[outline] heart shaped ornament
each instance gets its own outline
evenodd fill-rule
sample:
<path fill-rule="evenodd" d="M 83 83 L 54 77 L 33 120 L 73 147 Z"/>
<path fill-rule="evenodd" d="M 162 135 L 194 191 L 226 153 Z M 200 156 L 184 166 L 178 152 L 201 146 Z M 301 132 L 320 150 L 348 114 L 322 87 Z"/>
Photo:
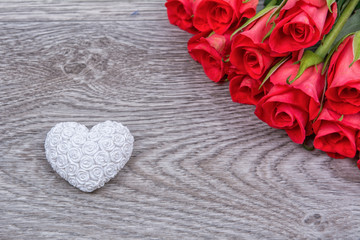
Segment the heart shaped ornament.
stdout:
<path fill-rule="evenodd" d="M 87 127 L 81 124 L 74 122 L 69 122 L 59 123 L 48 132 L 45 142 L 46 157 L 51 166 L 58 174 L 72 185 L 85 192 L 91 192 L 101 187 L 118 173 L 124 166 L 130 158 L 133 148 L 134 139 L 127 127 L 119 123 L 112 121 L 107 121 L 96 125 L 89 131 Z"/>

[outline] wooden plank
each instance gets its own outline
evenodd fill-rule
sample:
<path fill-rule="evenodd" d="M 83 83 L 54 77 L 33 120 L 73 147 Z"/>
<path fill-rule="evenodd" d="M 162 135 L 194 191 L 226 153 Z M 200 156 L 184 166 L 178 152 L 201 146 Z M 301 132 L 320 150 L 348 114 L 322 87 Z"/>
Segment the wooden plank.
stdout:
<path fill-rule="evenodd" d="M 196 239 L 357 239 L 360 231 L 360 175 L 353 159 L 335 160 L 318 151 L 308 152 L 290 141 L 283 131 L 272 129 L 253 116 L 254 107 L 231 103 L 227 84 L 213 84 L 202 72 L 202 68 L 191 60 L 186 51 L 186 43 L 190 35 L 168 24 L 162 1 L 144 2 L 143 10 L 152 14 L 138 14 L 135 21 L 129 13 L 139 8 L 136 2 L 106 2 L 28 1 L 6 2 L 1 3 L 0 32 L 0 239 Z M 130 161 L 122 171 L 104 187 L 91 194 L 82 193 L 61 179 L 46 162 L 43 145 L 47 131 L 59 121 L 76 121 L 90 126 L 109 119 L 118 121 L 128 126 L 135 138 L 134 152 Z M 121 10 L 115 21 L 108 21 L 115 13 L 110 4 L 119 4 Z M 85 5 L 93 9 L 73 10 L 77 3 L 83 9 Z M 43 15 L 34 14 L 32 6 L 43 11 Z"/>
<path fill-rule="evenodd" d="M 10 2 L 0 1 L 0 21 L 114 21 L 127 19 L 132 21 L 157 20 L 166 19 L 165 15 L 161 13 L 160 9 L 164 10 L 164 1 L 150 1 L 146 0 L 136 1 L 132 0 L 124 1 L 111 0 L 105 1 L 59 1 L 55 0 L 51 1 L 47 0 L 35 0 L 19 1 L 18 0 Z"/>

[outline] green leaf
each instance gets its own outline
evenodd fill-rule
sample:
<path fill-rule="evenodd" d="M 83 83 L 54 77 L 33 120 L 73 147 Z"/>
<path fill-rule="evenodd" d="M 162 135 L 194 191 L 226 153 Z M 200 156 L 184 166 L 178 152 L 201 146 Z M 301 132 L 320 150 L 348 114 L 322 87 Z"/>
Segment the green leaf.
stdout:
<path fill-rule="evenodd" d="M 334 0 L 327 0 L 327 3 L 329 11 L 332 13 L 331 5 L 336 1 Z"/>
<path fill-rule="evenodd" d="M 340 41 L 345 36 L 351 33 L 352 33 L 356 32 L 360 30 L 360 11 L 355 11 L 355 13 L 349 18 L 340 32 L 334 43 L 335 43 L 334 45 Z"/>
<path fill-rule="evenodd" d="M 253 17 L 249 19 L 240 27 L 233 32 L 230 38 L 231 40 L 235 34 L 236 35 L 239 32 L 243 30 L 244 28 L 248 26 L 253 22 L 265 15 L 270 11 L 278 6 L 269 6 L 271 7 L 266 7 L 260 11 Z"/>
<path fill-rule="evenodd" d="M 283 64 L 292 57 L 291 56 L 290 54 L 289 56 L 285 57 L 282 59 L 271 68 L 268 73 L 259 87 L 259 91 L 265 83 L 276 70 Z"/>
<path fill-rule="evenodd" d="M 230 57 L 229 59 L 230 55 L 226 55 L 225 58 L 226 58 L 225 60 L 223 56 L 222 61 L 222 62 L 226 63 L 230 62 Z"/>
<path fill-rule="evenodd" d="M 228 59 L 226 59 L 222 58 L 222 62 L 225 63 L 231 62 L 230 61 L 229 57 Z"/>
<path fill-rule="evenodd" d="M 343 120 L 344 116 L 343 113 L 340 118 L 337 120 L 341 122 Z"/>
<path fill-rule="evenodd" d="M 317 115 L 313 121 L 314 124 L 316 121 L 319 117 L 324 107 L 325 101 L 325 94 L 327 87 L 327 75 L 325 75 L 325 82 L 323 90 L 322 97 L 320 103 L 320 107 L 319 111 Z"/>
<path fill-rule="evenodd" d="M 268 5 L 271 1 L 272 0 L 265 0 L 264 2 L 264 6 Z"/>
<path fill-rule="evenodd" d="M 264 37 L 262 40 L 262 43 L 270 36 L 274 29 L 276 25 L 275 22 L 273 22 L 271 28 L 268 32 Z"/>
<path fill-rule="evenodd" d="M 338 16 L 340 16 L 343 11 L 350 1 L 353 1 L 351 0 L 336 0 L 338 9 Z M 360 2 L 355 8 L 354 10 L 360 9 Z"/>
<path fill-rule="evenodd" d="M 354 34 L 353 45 L 353 53 L 354 57 L 353 61 L 350 65 L 349 67 L 351 67 L 354 63 L 360 59 L 360 31 L 359 31 Z"/>
<path fill-rule="evenodd" d="M 304 54 L 300 61 L 300 66 L 297 74 L 293 80 L 289 81 L 290 77 L 288 78 L 287 82 L 289 85 L 291 84 L 299 78 L 300 78 L 306 69 L 312 66 L 314 66 L 321 63 L 324 59 L 315 53 L 309 50 L 305 50 Z"/>
<path fill-rule="evenodd" d="M 264 3 L 265 8 L 271 1 L 272 3 L 272 0 L 265 0 Z M 277 2 L 273 5 L 278 5 L 283 1 L 281 0 L 277 0 L 274 2 Z"/>
<path fill-rule="evenodd" d="M 337 6 L 339 11 L 340 11 L 342 7 L 346 0 L 337 0 L 336 3 L 337 1 Z"/>
<path fill-rule="evenodd" d="M 287 0 L 283 0 L 274 12 L 272 13 L 267 22 L 267 24 L 270 20 L 271 19 L 275 16 L 277 17 L 279 15 L 280 11 L 285 4 L 286 4 Z"/>
<path fill-rule="evenodd" d="M 208 38 L 215 34 L 215 32 L 213 31 L 208 35 L 207 39 Z"/>
<path fill-rule="evenodd" d="M 337 0 L 337 2 L 338 12 L 340 13 L 342 12 L 349 1 L 350 0 Z"/>

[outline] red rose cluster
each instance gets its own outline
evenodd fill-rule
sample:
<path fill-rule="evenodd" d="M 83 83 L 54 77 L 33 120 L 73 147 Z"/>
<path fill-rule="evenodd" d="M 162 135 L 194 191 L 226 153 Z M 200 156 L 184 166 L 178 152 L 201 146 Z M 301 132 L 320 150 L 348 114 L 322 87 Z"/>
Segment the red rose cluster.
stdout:
<path fill-rule="evenodd" d="M 322 0 L 284 0 L 280 5 L 267 6 L 256 14 L 257 0 L 166 0 L 169 22 L 194 35 L 188 42 L 188 50 L 192 58 L 201 64 L 206 75 L 214 82 L 229 81 L 230 96 L 234 102 L 255 105 L 255 115 L 273 128 L 284 129 L 293 142 L 303 144 L 307 137 L 313 136 L 313 146 L 335 158 L 354 157 L 360 148 L 360 61 L 354 55 L 354 34 L 347 37 L 334 52 L 328 64 L 321 61 L 306 68 L 301 71 L 301 63 L 306 54 L 304 50 L 317 44 L 331 31 L 337 16 L 337 2 Z"/>

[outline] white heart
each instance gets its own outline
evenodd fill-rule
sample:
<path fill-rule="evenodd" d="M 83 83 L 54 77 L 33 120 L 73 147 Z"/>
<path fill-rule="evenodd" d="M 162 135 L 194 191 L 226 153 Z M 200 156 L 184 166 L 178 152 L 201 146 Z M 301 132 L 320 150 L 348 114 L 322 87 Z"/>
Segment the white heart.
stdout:
<path fill-rule="evenodd" d="M 85 192 L 91 192 L 101 187 L 118 173 L 122 169 L 129 159 L 132 153 L 134 139 L 127 127 L 119 123 L 112 121 L 107 121 L 96 125 L 89 131 L 87 127 L 81 124 L 74 122 L 69 122 L 59 123 L 48 132 L 45 142 L 46 157 L 51 166 L 58 174 L 72 185 Z"/>

